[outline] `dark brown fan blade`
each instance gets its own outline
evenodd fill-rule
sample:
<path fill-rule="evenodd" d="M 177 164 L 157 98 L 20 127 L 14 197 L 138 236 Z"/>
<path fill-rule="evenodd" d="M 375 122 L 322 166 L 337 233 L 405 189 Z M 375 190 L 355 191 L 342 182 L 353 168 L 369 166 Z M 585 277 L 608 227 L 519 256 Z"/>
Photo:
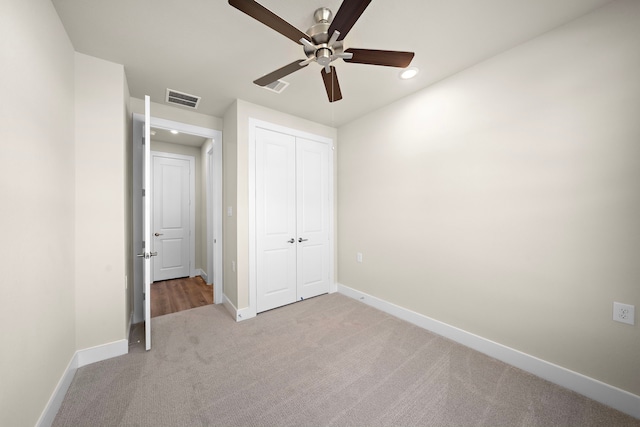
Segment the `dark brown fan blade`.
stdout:
<path fill-rule="evenodd" d="M 299 40 L 303 38 L 311 41 L 310 37 L 264 7 L 253 0 L 228 0 L 229 4 L 234 7 L 257 20 L 290 39 L 299 44 L 301 44 Z"/>
<path fill-rule="evenodd" d="M 347 53 L 352 53 L 353 55 L 352 59 L 343 59 L 348 62 L 375 65 L 396 67 L 405 68 L 410 64 L 414 56 L 414 52 L 412 52 L 378 50 L 349 48 L 344 51 Z"/>
<path fill-rule="evenodd" d="M 331 72 L 327 74 L 324 68 L 321 69 L 322 76 L 327 93 L 330 102 L 338 101 L 342 99 L 342 96 L 335 67 L 331 66 Z"/>
<path fill-rule="evenodd" d="M 281 78 L 286 76 L 307 66 L 307 64 L 302 66 L 298 65 L 304 60 L 297 60 L 293 62 L 258 79 L 253 82 L 260 86 L 265 86 Z"/>
<path fill-rule="evenodd" d="M 334 18 L 330 26 L 328 33 L 330 37 L 336 29 L 341 35 L 338 37 L 338 41 L 343 40 L 372 0 L 344 0 Z"/>

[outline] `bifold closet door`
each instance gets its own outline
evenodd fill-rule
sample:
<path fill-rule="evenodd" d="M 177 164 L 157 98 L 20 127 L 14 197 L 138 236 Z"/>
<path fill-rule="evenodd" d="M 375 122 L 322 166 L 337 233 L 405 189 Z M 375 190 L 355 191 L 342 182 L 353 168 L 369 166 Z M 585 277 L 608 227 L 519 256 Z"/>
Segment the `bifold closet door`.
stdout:
<path fill-rule="evenodd" d="M 263 129 L 257 129 L 256 136 L 256 270 L 257 313 L 294 302 L 297 295 L 296 272 L 296 168 L 295 137 Z"/>
<path fill-rule="evenodd" d="M 258 128 L 256 132 L 256 268 L 257 312 L 260 312 L 325 293 L 329 291 L 330 216 L 329 191 L 329 145 L 269 130 Z"/>

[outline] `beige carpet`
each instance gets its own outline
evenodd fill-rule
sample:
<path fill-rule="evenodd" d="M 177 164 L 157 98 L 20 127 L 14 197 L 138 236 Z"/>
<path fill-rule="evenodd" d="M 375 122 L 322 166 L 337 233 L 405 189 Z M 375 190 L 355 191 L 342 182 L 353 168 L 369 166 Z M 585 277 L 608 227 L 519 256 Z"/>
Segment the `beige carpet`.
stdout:
<path fill-rule="evenodd" d="M 222 306 L 207 306 L 152 319 L 153 349 L 147 353 L 138 345 L 127 355 L 87 366 L 78 370 L 53 426 L 582 426 L 640 426 L 640 421 L 595 402 L 338 294 L 319 297 L 261 314 L 255 319 L 235 323 Z"/>

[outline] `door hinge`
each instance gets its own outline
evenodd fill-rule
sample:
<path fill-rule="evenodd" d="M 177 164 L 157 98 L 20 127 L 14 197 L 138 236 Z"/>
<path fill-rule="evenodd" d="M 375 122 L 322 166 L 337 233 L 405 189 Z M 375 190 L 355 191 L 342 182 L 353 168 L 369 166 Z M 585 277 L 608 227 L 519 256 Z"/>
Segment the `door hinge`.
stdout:
<path fill-rule="evenodd" d="M 145 246 L 145 241 L 142 241 L 142 247 L 143 249 L 147 246 Z"/>
<path fill-rule="evenodd" d="M 140 190 L 142 191 L 142 197 L 145 197 L 146 196 L 146 192 L 145 189 Z"/>

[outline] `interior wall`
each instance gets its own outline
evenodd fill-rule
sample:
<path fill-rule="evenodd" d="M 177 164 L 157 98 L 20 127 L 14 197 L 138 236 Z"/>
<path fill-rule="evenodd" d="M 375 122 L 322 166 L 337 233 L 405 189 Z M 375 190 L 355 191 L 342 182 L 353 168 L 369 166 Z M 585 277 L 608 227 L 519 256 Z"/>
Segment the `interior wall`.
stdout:
<path fill-rule="evenodd" d="M 204 205 L 203 201 L 202 184 L 203 174 L 201 150 L 200 147 L 194 147 L 151 140 L 151 151 L 156 151 L 195 157 L 195 169 L 194 173 L 195 187 L 195 268 L 206 270 L 205 254 L 202 249 L 203 241 L 206 246 L 206 222 L 204 217 L 202 211 Z"/>
<path fill-rule="evenodd" d="M 4 223 L 0 253 L 3 269 L 0 278 L 0 334 L 3 342 L 0 354 L 0 426 L 30 426 L 35 425 L 75 352 L 74 233 L 74 51 L 52 4 L 48 0 L 33 1 L 12 0 L 0 2 L 0 90 L 8 101 L 0 104 L 0 191 L 0 222 Z"/>
<path fill-rule="evenodd" d="M 640 307 L 640 143 L 640 25 L 640 1 L 620 0 L 340 128 L 338 171 L 339 193 L 339 279 L 342 284 L 622 389 L 640 396 L 639 322 L 632 326 L 612 321 L 612 302 L 619 301 Z M 363 263 L 356 262 L 356 252 L 363 253 Z"/>
<path fill-rule="evenodd" d="M 76 258 L 75 280 L 76 284 L 76 345 L 78 349 L 87 349 L 95 346 L 126 339 L 127 314 L 125 280 L 126 234 L 125 181 L 127 176 L 125 155 L 127 127 L 126 114 L 127 101 L 123 88 L 126 83 L 124 66 L 82 54 L 75 53 L 75 129 L 76 147 L 75 154 L 76 206 L 75 210 L 76 226 L 75 238 Z"/>
<path fill-rule="evenodd" d="M 237 170 L 236 175 L 237 189 L 235 201 L 237 205 L 235 211 L 237 223 L 236 237 L 237 241 L 237 308 L 244 308 L 249 306 L 249 227 L 248 206 L 249 196 L 248 185 L 249 163 L 248 151 L 249 139 L 249 119 L 251 118 L 333 139 L 335 147 L 337 144 L 337 130 L 333 128 L 241 100 L 237 100 L 237 115 L 236 119 L 237 133 Z"/>

